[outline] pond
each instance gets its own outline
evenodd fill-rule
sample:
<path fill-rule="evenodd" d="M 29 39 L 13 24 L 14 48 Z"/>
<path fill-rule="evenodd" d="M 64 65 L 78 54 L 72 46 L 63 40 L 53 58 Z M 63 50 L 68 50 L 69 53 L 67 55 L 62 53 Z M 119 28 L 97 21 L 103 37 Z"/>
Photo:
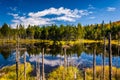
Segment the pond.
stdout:
<path fill-rule="evenodd" d="M 24 56 L 26 56 L 26 62 L 30 62 L 33 66 L 35 69 L 36 65 L 36 61 L 37 63 L 39 60 L 40 66 L 41 69 L 42 67 L 42 52 L 44 47 L 44 65 L 45 73 L 49 73 L 50 72 L 55 68 L 61 65 L 64 65 L 65 61 L 65 57 L 66 59 L 66 65 L 70 65 L 79 67 L 79 69 L 81 69 L 91 67 L 93 66 L 93 52 L 95 48 L 96 50 L 96 65 L 102 65 L 103 63 L 103 44 L 98 43 L 96 44 L 80 44 L 70 45 L 70 47 L 68 48 L 66 48 L 66 55 L 62 46 L 63 45 L 58 45 L 54 44 L 50 45 L 49 43 L 35 43 L 33 44 L 20 44 L 19 48 L 22 48 L 19 51 L 18 55 L 16 55 L 16 44 L 6 44 L 0 45 L 0 68 L 4 67 L 5 66 L 9 66 L 15 64 L 16 64 L 16 56 L 20 56 L 18 58 L 20 61 L 20 63 L 24 63 Z M 120 58 L 119 53 L 120 51 L 118 46 L 114 45 L 112 45 L 112 65 L 120 68 Z M 105 57 L 104 62 L 105 60 L 105 65 L 109 65 L 109 60 L 108 55 L 109 57 L 108 50 L 108 46 L 106 46 L 106 50 Z"/>

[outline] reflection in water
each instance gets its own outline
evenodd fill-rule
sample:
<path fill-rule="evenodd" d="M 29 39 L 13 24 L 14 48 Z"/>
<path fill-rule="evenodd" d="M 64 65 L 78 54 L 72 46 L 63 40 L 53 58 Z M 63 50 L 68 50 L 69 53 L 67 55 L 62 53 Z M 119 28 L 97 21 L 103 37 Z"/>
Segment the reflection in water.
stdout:
<path fill-rule="evenodd" d="M 92 67 L 93 65 L 93 49 L 95 45 L 96 47 L 96 65 L 103 65 L 103 56 L 101 55 L 103 52 L 102 44 L 77 44 L 72 46 L 65 51 L 65 49 L 63 49 L 61 45 L 49 45 L 48 43 L 42 44 L 44 43 L 36 43 L 35 44 L 31 44 L 25 45 L 23 44 L 22 43 L 20 47 L 22 48 L 26 47 L 26 50 L 24 51 L 18 51 L 20 52 L 19 54 L 15 53 L 15 49 L 14 45 L 11 49 L 8 45 L 7 47 L 7 45 L 0 48 L 0 68 L 4 67 L 3 66 L 15 64 L 17 62 L 24 63 L 25 65 L 25 71 L 26 71 L 26 62 L 30 62 L 36 69 L 36 74 L 39 74 L 37 77 L 41 77 L 40 76 L 40 72 L 41 74 L 41 76 L 45 77 L 45 75 L 44 74 L 51 72 L 54 68 L 59 66 L 60 65 L 64 65 L 64 61 L 66 63 L 66 67 L 68 65 L 78 66 L 80 69 L 88 67 Z M 120 60 L 119 55 L 118 53 L 120 52 L 118 46 L 112 45 L 112 50 L 113 54 L 112 59 L 112 65 L 118 67 L 120 67 L 120 63 L 119 65 Z M 108 53 L 108 46 L 106 46 L 107 50 L 106 49 L 106 53 L 104 53 L 105 57 L 104 58 L 104 65 L 108 65 L 109 64 Z M 17 58 L 18 54 L 21 57 L 19 58 Z M 26 76 L 26 72 L 25 73 L 24 71 L 24 76 Z M 17 61 L 15 63 L 15 58 Z M 66 57 L 66 60 L 63 58 Z M 44 73 L 41 72 L 46 72 Z M 116 62 L 117 60 L 117 64 Z M 43 53 L 45 54 L 42 54 Z M 19 61 L 18 60 L 19 59 Z"/>

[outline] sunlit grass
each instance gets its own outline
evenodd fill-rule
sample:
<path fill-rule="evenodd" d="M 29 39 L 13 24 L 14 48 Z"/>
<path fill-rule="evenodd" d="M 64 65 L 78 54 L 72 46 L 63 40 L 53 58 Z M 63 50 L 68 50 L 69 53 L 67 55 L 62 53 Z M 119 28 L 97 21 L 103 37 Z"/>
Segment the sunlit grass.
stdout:
<path fill-rule="evenodd" d="M 120 68 L 112 67 L 112 80 L 116 80 L 120 79 Z M 96 66 L 96 80 L 99 80 L 103 78 L 103 74 L 102 76 L 103 71 L 103 67 L 101 66 Z M 93 78 L 93 68 L 88 68 L 87 70 L 86 68 L 86 73 L 87 75 L 86 76 L 87 80 L 92 80 Z M 109 66 L 105 66 L 105 72 L 104 75 L 105 73 L 104 77 L 105 75 L 105 80 L 109 80 Z"/>
<path fill-rule="evenodd" d="M 84 78 L 82 71 L 75 67 L 69 67 L 65 68 L 64 66 L 61 66 L 59 67 L 49 74 L 48 80 L 78 80 L 83 80 L 83 76 Z M 112 80 L 116 80 L 120 79 L 120 68 L 112 67 Z M 102 66 L 96 66 L 96 79 L 94 80 L 103 80 L 103 74 L 102 76 L 103 68 Z M 86 71 L 86 80 L 93 80 L 93 68 L 88 68 L 84 71 Z M 105 80 L 109 80 L 109 66 L 105 66 L 105 74 L 104 77 L 105 75 Z M 76 79 L 75 78 L 75 73 L 76 75 Z"/>
<path fill-rule="evenodd" d="M 11 65 L 13 66 L 7 66 L 1 69 L 0 72 L 1 76 L 0 74 L 0 80 L 16 80 L 16 65 Z M 26 63 L 27 67 L 26 68 L 26 73 L 27 79 L 25 80 L 30 80 L 28 79 L 34 80 L 34 78 L 29 76 L 31 75 L 30 74 L 32 70 L 32 67 L 30 63 Z M 20 64 L 19 67 L 19 73 L 18 71 L 19 75 L 19 80 L 24 80 L 24 64 Z"/>
<path fill-rule="evenodd" d="M 75 67 L 70 66 L 68 67 L 60 66 L 54 70 L 50 73 L 49 73 L 47 78 L 45 79 L 50 80 L 83 80 L 83 71 L 82 71 Z M 0 72 L 0 80 L 16 80 L 16 65 L 11 65 L 13 66 L 8 66 L 1 69 Z M 120 79 L 120 68 L 112 67 L 112 80 L 116 80 Z M 102 74 L 103 70 L 103 66 L 96 66 L 96 79 L 94 80 L 102 80 L 103 76 Z M 31 75 L 30 74 L 32 70 L 32 67 L 30 63 L 27 63 L 27 70 L 26 68 L 27 79 L 25 80 L 35 80 L 35 77 L 31 77 L 33 76 Z M 87 68 L 85 69 L 86 73 L 86 80 L 93 80 L 93 68 Z M 24 64 L 21 64 L 19 67 L 19 76 L 19 80 L 24 80 L 24 73 L 23 75 L 21 74 L 20 73 L 22 73 L 24 70 Z M 105 80 L 109 80 L 109 66 L 105 66 Z"/>
<path fill-rule="evenodd" d="M 80 75 L 80 71 L 75 67 L 69 67 L 65 68 L 64 66 L 60 66 L 60 67 L 56 69 L 52 72 L 50 73 L 47 80 L 83 80 Z"/>
<path fill-rule="evenodd" d="M 57 44 L 66 45 L 67 44 L 72 45 L 82 43 L 102 43 L 103 44 L 104 43 L 103 40 L 93 40 L 83 39 L 79 39 L 81 40 L 69 41 L 56 41 Z M 51 45 L 55 42 L 51 40 L 47 40 L 33 39 L 19 39 L 19 43 L 24 43 L 22 44 L 26 43 L 24 44 L 38 43 L 45 42 L 50 44 Z M 0 44 L 5 43 L 15 43 L 18 41 L 14 40 L 2 39 L 0 39 Z M 113 40 L 112 39 L 111 44 L 118 45 L 118 40 Z M 108 44 L 108 40 L 106 40 L 106 44 Z M 120 45 L 120 44 L 119 43 L 119 45 Z"/>

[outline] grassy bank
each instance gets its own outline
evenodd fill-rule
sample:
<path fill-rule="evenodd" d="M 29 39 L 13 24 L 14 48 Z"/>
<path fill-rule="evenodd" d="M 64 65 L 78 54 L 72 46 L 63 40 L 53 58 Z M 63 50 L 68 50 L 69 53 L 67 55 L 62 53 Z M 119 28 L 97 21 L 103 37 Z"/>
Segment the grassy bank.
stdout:
<path fill-rule="evenodd" d="M 82 71 L 75 67 L 70 66 L 65 68 L 64 66 L 59 66 L 59 67 L 55 69 L 50 73 L 48 75 L 46 78 L 46 80 L 75 80 L 73 79 L 78 80 L 83 80 L 83 71 Z M 16 80 L 16 65 L 11 65 L 13 66 L 8 66 L 1 69 L 0 72 L 0 80 Z M 26 76 L 27 74 L 26 79 L 27 80 L 36 80 L 35 75 L 34 77 L 31 75 L 30 74 L 33 69 L 30 63 L 27 63 Z M 116 80 L 120 79 L 120 73 L 119 75 L 120 71 L 120 68 L 112 67 L 112 80 Z M 94 80 L 102 80 L 102 76 L 103 68 L 102 66 L 96 66 L 96 79 Z M 87 68 L 85 69 L 86 75 L 86 80 L 93 80 L 93 68 Z M 19 68 L 19 79 L 17 80 L 24 80 L 24 75 L 23 70 L 24 72 L 24 64 L 21 64 Z M 109 66 L 105 66 L 105 80 L 109 80 Z M 21 74 L 23 73 L 23 75 Z"/>
<path fill-rule="evenodd" d="M 83 40 L 83 43 L 102 43 L 103 45 L 104 41 L 102 40 Z M 118 40 L 113 40 L 112 39 L 111 44 L 117 45 L 120 45 L 120 44 L 118 44 Z M 108 44 L 108 40 L 106 40 L 106 44 Z"/>
<path fill-rule="evenodd" d="M 72 44 L 86 43 L 102 43 L 103 45 L 103 40 L 94 40 L 80 39 L 82 40 L 68 41 L 56 41 L 57 44 L 62 44 L 63 45 L 67 44 L 74 45 Z M 52 44 L 55 42 L 51 40 L 46 40 L 32 39 L 21 39 L 20 38 L 19 43 L 24 43 L 22 44 L 26 43 L 25 44 L 35 43 L 44 42 L 49 42 L 47 43 Z M 12 40 L 0 39 L 0 44 L 7 43 L 16 43 L 17 41 L 16 40 Z M 118 40 L 112 40 L 111 44 L 118 45 Z M 106 43 L 108 43 L 108 40 L 106 40 Z M 119 43 L 119 45 L 120 45 L 120 44 Z"/>
<path fill-rule="evenodd" d="M 0 80 L 16 80 L 16 65 L 11 65 L 13 66 L 8 66 L 4 67 L 1 69 L 0 70 Z M 31 70 L 32 72 L 32 67 L 30 63 L 26 63 L 27 66 L 26 71 L 26 77 L 27 79 L 25 80 L 30 80 L 28 79 L 33 80 L 34 80 L 34 78 L 30 76 Z M 24 64 L 20 64 L 19 67 L 19 73 L 18 71 L 19 75 L 19 80 L 24 80 Z"/>
<path fill-rule="evenodd" d="M 112 80 L 116 80 L 120 79 L 120 68 L 112 67 Z M 104 75 L 102 75 L 103 71 L 102 68 L 103 70 L 102 66 L 96 66 L 96 80 L 102 80 L 102 76 Z M 93 78 L 93 68 L 89 68 L 87 69 L 86 70 L 86 79 L 88 80 L 92 80 Z M 109 66 L 105 66 L 105 72 L 104 70 L 105 74 L 104 77 L 105 75 L 105 80 L 109 80 Z"/>
<path fill-rule="evenodd" d="M 49 74 L 48 80 L 54 80 L 58 79 L 59 80 L 64 80 L 62 79 L 67 80 L 75 80 L 73 79 L 78 80 L 83 80 L 83 72 L 78 69 L 79 68 L 73 67 L 68 67 L 66 68 L 62 66 L 59 67 Z M 112 75 L 112 80 L 116 80 L 120 79 L 120 74 L 119 74 L 120 72 L 120 68 L 112 67 L 112 73 L 113 77 Z M 96 79 L 94 80 L 103 80 L 102 76 L 102 71 L 103 73 L 102 68 L 102 66 L 96 66 Z M 93 68 L 87 68 L 86 71 L 86 80 L 93 80 Z M 109 80 L 109 66 L 105 66 L 105 79 L 104 80 Z"/>
<path fill-rule="evenodd" d="M 59 67 L 49 74 L 48 78 L 46 79 L 48 80 L 83 80 L 82 76 L 79 74 L 81 74 L 79 70 L 75 67 L 69 67 L 65 68 L 64 66 L 61 66 Z M 75 74 L 76 74 L 76 75 L 75 76 Z M 75 78 L 76 76 L 76 79 Z"/>

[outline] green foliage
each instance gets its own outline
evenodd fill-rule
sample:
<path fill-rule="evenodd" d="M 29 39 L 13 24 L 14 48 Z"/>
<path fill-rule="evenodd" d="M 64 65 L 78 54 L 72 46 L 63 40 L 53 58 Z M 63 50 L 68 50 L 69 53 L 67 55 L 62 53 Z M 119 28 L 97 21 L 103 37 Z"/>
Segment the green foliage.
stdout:
<path fill-rule="evenodd" d="M 19 28 L 19 34 L 20 38 L 23 38 L 23 40 L 26 36 L 26 31 L 24 27 L 24 25 L 23 27 L 20 23 Z"/>
<path fill-rule="evenodd" d="M 27 36 L 27 37 L 31 39 L 35 39 L 34 38 L 35 31 L 34 26 L 30 26 L 30 24 L 26 30 Z"/>
<path fill-rule="evenodd" d="M 56 26 L 58 25 L 44 26 L 33 26 L 29 25 L 26 29 L 22 24 L 18 25 L 19 28 L 17 29 L 13 29 L 5 23 L 1 28 L 0 31 L 0 38 L 11 38 L 15 39 L 18 34 L 21 39 L 40 39 L 45 40 L 62 41 L 68 41 L 84 39 L 85 39 L 102 40 L 104 36 L 108 37 L 107 36 L 110 31 L 112 35 L 112 39 L 118 39 L 119 35 L 118 34 L 120 31 L 120 22 L 110 22 L 109 24 L 105 24 L 104 21 L 100 24 L 95 24 L 84 26 L 82 26 L 79 22 L 77 26 L 73 25 L 64 25 Z"/>
<path fill-rule="evenodd" d="M 1 34 L 6 37 L 8 37 L 10 33 L 10 28 L 5 22 L 1 29 Z"/>
<path fill-rule="evenodd" d="M 77 37 L 76 35 L 77 39 L 85 38 L 84 37 L 84 27 L 82 27 L 82 26 L 79 22 L 76 29 L 77 30 L 76 33 Z"/>
<path fill-rule="evenodd" d="M 93 39 L 102 40 L 105 35 L 107 38 L 108 33 L 111 32 L 112 38 L 113 39 L 118 39 L 118 32 L 120 32 L 120 22 L 111 22 L 108 24 L 104 24 L 104 20 L 102 23 L 102 24 L 89 25 L 85 26 L 85 34 L 84 38 L 87 39 Z"/>
<path fill-rule="evenodd" d="M 46 27 L 44 25 L 42 28 L 41 34 L 42 34 L 40 38 L 44 40 L 48 38 L 48 27 L 44 28 Z"/>

